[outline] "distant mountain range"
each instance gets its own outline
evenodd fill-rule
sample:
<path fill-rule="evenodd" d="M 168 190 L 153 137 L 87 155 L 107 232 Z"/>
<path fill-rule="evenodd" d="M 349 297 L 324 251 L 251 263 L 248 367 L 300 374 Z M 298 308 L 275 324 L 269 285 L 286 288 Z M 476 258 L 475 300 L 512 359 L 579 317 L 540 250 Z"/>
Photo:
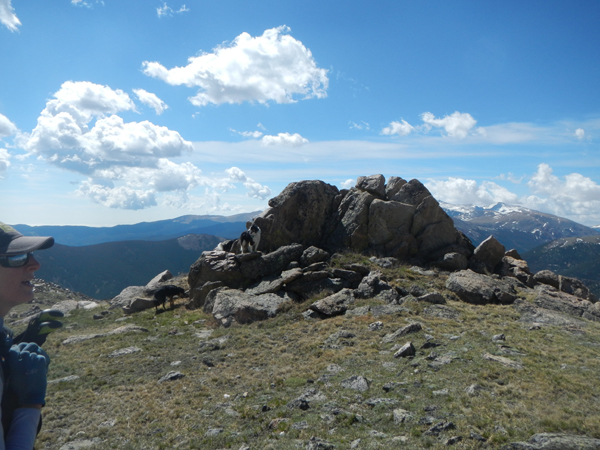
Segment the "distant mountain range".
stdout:
<path fill-rule="evenodd" d="M 259 215 L 260 211 L 230 216 L 188 215 L 169 220 L 108 227 L 14 225 L 24 235 L 54 236 L 57 243 L 53 248 L 35 254 L 43 266 L 37 273 L 38 277 L 98 299 L 112 298 L 129 285 L 144 285 L 157 274 L 168 269 L 174 274 L 186 273 L 203 251 L 213 249 L 220 240 L 237 238 L 246 227 L 246 222 Z M 468 236 L 475 246 L 492 234 L 508 249 L 516 248 L 535 271 L 549 269 L 564 275 L 582 278 L 593 288 L 600 287 L 600 275 L 596 275 L 594 270 L 600 262 L 597 252 L 600 248 L 594 239 L 600 240 L 600 230 L 582 225 L 567 219 L 521 207 L 498 203 L 489 207 L 454 205 L 441 202 L 441 206 L 453 219 L 456 227 Z"/>
<path fill-rule="evenodd" d="M 145 285 L 155 276 L 168 269 L 173 275 L 188 272 L 190 267 L 199 257 L 204 250 L 213 250 L 221 239 L 210 235 L 187 235 L 176 239 L 156 241 L 130 241 L 112 242 L 78 247 L 56 244 L 51 248 L 35 254 L 42 266 L 36 273 L 36 277 L 74 291 L 79 292 L 100 300 L 113 298 L 128 286 Z"/>
<path fill-rule="evenodd" d="M 18 224 L 12 226 L 25 236 L 53 236 L 56 242 L 68 246 L 85 246 L 103 243 L 133 240 L 141 240 L 152 241 L 174 239 L 187 234 L 199 234 L 212 235 L 228 239 L 237 238 L 246 228 L 246 222 L 257 216 L 260 211 L 229 216 L 203 215 L 188 215 L 166 220 L 151 222 L 145 222 L 129 225 L 119 225 L 111 227 L 65 226 L 33 226 Z"/>
<path fill-rule="evenodd" d="M 563 238 L 600 235 L 600 230 L 585 226 L 564 218 L 518 206 L 499 203 L 486 207 L 463 205 L 456 205 L 440 202 L 441 206 L 454 221 L 456 227 L 471 239 L 474 245 L 477 245 L 488 237 L 492 235 L 505 246 L 507 250 L 515 248 L 522 253 L 552 241 Z"/>

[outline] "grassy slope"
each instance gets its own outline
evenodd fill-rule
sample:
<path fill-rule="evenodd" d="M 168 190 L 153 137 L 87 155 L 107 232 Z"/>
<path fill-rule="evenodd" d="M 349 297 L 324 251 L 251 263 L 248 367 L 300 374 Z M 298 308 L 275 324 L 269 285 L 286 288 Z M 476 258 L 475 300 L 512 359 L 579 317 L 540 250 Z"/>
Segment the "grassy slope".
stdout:
<path fill-rule="evenodd" d="M 114 309 L 102 320 L 91 319 L 98 311 L 78 311 L 65 320 L 65 327 L 52 335 L 45 346 L 52 359 L 50 380 L 79 375 L 75 381 L 50 384 L 38 449 L 54 449 L 76 439 L 100 439 L 93 449 L 171 449 L 175 448 L 240 449 L 245 443 L 252 449 L 302 449 L 313 435 L 321 438 L 341 449 L 350 448 L 351 442 L 361 438 L 359 448 L 446 448 L 444 441 L 451 436 L 464 437 L 454 448 L 485 448 L 469 437 L 472 431 L 488 439 L 488 448 L 499 448 L 503 443 L 528 439 L 533 433 L 562 431 L 600 437 L 600 324 L 588 322 L 581 328 L 563 329 L 549 326 L 534 330 L 517 320 L 519 316 L 511 306 L 473 306 L 451 299 L 447 305 L 461 312 L 458 321 L 426 316 L 425 306 L 414 302 L 404 305 L 411 311 L 392 316 L 339 317 L 323 321 L 305 321 L 300 315 L 311 304 L 290 305 L 277 318 L 246 326 L 218 328 L 209 315 L 184 309 L 180 300 L 175 310 L 156 315 L 152 309 L 116 323 L 123 313 Z M 424 330 L 396 341 L 401 345 L 410 340 L 418 350 L 413 359 L 393 358 L 393 343 L 382 344 L 382 337 L 415 320 L 423 325 Z M 389 279 L 402 286 L 417 284 L 455 298 L 444 289 L 445 277 L 420 277 L 403 268 L 386 271 Z M 143 326 L 148 332 L 98 338 L 77 344 L 61 345 L 68 336 L 106 332 L 125 323 Z M 308 389 L 315 389 L 327 399 L 311 402 L 307 411 L 286 406 Z M 427 416 L 435 416 L 434 424 L 449 419 L 457 428 L 437 436 L 425 433 L 431 426 L 418 422 Z M 361 392 L 343 388 L 340 383 L 356 374 L 370 379 L 370 390 Z M 485 352 L 506 357 L 524 364 L 522 369 L 513 369 L 481 357 Z M 325 342 L 329 336 L 344 329 L 357 335 L 338 342 L 339 348 L 328 348 Z M 227 338 L 219 350 L 199 352 L 199 342 L 215 338 Z M 392 411 L 398 407 L 412 412 L 414 421 L 395 425 Z M 504 332 L 506 344 L 519 354 L 503 354 L 491 336 Z M 450 356 L 452 362 L 433 368 L 432 353 Z M 129 355 L 108 357 L 113 351 L 133 346 L 142 350 Z M 178 380 L 158 383 L 159 379 L 172 370 L 186 375 Z M 475 383 L 484 388 L 478 396 L 469 396 L 464 389 Z M 392 399 L 396 404 L 367 405 L 371 398 Z M 385 324 L 381 331 L 370 331 L 367 325 L 380 319 Z M 422 349 L 427 334 L 432 335 L 437 348 Z M 203 330 L 213 330 L 209 339 L 196 336 Z M 389 393 L 382 389 L 389 382 L 399 383 Z M 209 429 L 223 429 L 213 437 L 206 434 Z M 338 374 L 330 370 L 333 363 L 342 369 Z M 358 305 L 378 303 L 370 299 Z"/>

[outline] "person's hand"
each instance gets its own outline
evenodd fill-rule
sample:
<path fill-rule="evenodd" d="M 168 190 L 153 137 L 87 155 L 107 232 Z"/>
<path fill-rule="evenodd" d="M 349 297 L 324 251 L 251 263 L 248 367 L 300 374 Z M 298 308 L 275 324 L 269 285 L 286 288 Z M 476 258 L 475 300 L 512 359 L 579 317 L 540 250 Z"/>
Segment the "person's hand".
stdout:
<path fill-rule="evenodd" d="M 47 385 L 47 372 L 50 359 L 44 350 L 36 344 L 32 343 L 22 343 L 11 347 L 8 357 L 8 365 L 10 373 L 10 377 L 8 383 L 9 387 L 18 395 L 20 405 L 44 405 Z"/>
<path fill-rule="evenodd" d="M 35 318 L 30 321 L 25 331 L 14 338 L 14 342 L 17 344 L 23 342 L 32 342 L 41 346 L 46 340 L 48 334 L 62 327 L 64 325 L 58 320 L 65 315 L 59 310 L 47 309 L 38 314 Z"/>

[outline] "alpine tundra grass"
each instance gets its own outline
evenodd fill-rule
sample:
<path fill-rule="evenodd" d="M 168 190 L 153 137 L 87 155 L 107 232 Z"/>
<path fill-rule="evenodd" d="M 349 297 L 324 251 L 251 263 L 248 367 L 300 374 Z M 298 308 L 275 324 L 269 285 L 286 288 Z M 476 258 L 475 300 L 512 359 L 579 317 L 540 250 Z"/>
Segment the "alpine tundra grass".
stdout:
<path fill-rule="evenodd" d="M 325 320 L 305 320 L 302 314 L 313 301 L 298 304 L 288 303 L 276 318 L 241 326 L 220 328 L 211 316 L 199 310 L 188 311 L 179 299 L 175 309 L 156 314 L 154 308 L 127 317 L 118 309 L 107 309 L 102 319 L 92 318 L 100 310 L 77 310 L 64 320 L 64 327 L 50 336 L 45 346 L 51 357 L 47 403 L 43 411 L 44 421 L 36 448 L 55 449 L 75 441 L 86 441 L 96 449 L 303 449 L 320 439 L 313 448 L 448 448 L 498 448 L 509 442 L 527 440 L 533 433 L 562 432 L 600 437 L 600 324 L 586 321 L 567 327 L 537 326 L 519 321 L 520 316 L 512 306 L 465 304 L 444 288 L 446 275 L 424 276 L 402 267 L 383 271 L 390 282 L 398 286 L 418 285 L 443 294 L 456 315 L 452 319 L 430 313 L 430 305 L 409 300 L 400 314 L 382 316 L 340 316 Z M 422 330 L 389 342 L 383 337 L 415 321 L 421 324 Z M 410 341 L 416 349 L 415 357 L 394 358 L 395 349 Z M 134 325 L 146 330 L 106 336 L 107 332 L 124 325 Z M 78 335 L 100 335 L 78 343 L 62 344 L 68 338 Z M 349 383 L 360 376 L 367 382 L 358 389 Z M 356 306 L 377 304 L 373 299 L 357 301 Z M 347 259 L 364 260 L 360 255 L 344 255 Z"/>

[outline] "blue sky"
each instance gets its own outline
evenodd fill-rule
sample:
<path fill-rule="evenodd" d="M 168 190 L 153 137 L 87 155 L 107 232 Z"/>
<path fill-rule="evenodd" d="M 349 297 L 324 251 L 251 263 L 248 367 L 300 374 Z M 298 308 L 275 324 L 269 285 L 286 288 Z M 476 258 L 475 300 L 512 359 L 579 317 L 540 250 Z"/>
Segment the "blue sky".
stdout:
<path fill-rule="evenodd" d="M 290 182 L 317 178 L 340 187 L 352 187 L 358 176 L 376 174 L 421 180 L 439 201 L 486 206 L 501 201 L 555 214 L 589 225 L 600 225 L 600 3 L 596 1 L 353 1 L 262 1 L 42 0 L 0 0 L 0 220 L 12 224 L 74 224 L 104 226 L 172 218 L 186 214 L 231 214 L 260 210 Z"/>

